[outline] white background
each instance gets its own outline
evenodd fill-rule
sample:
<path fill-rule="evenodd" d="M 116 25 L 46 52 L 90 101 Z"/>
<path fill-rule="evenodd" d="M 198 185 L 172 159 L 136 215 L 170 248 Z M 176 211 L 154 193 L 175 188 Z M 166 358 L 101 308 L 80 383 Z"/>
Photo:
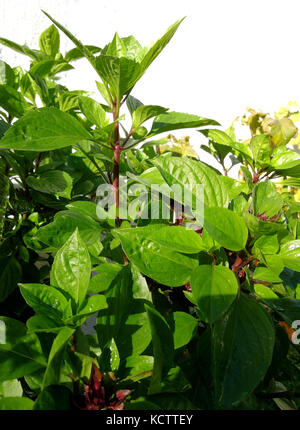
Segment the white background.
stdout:
<path fill-rule="evenodd" d="M 174 37 L 137 85 L 132 94 L 146 104 L 157 104 L 177 111 L 186 112 L 215 119 L 226 129 L 235 117 L 243 114 L 247 106 L 269 112 L 277 110 L 291 100 L 300 101 L 299 45 L 300 39 L 299 23 L 300 11 L 300 0 L 149 0 L 0 0 L 0 36 L 38 49 L 38 35 L 52 23 L 39 10 L 44 9 L 64 25 L 84 43 L 102 47 L 112 39 L 116 30 L 122 38 L 132 34 L 145 46 L 158 37 L 177 19 L 186 16 Z M 86 61 L 75 62 L 76 70 L 63 74 L 61 82 L 67 84 L 68 88 L 96 91 L 94 82 L 97 77 Z M 21 65 L 28 69 L 29 65 L 27 58 L 4 47 L 0 47 L 0 57 L 12 66 Z M 177 131 L 175 136 L 190 135 L 195 148 L 203 141 L 198 132 Z M 61 33 L 62 52 L 72 48 L 72 43 Z M 207 155 L 201 151 L 201 157 L 207 160 Z M 95 92 L 94 98 L 99 99 Z"/>

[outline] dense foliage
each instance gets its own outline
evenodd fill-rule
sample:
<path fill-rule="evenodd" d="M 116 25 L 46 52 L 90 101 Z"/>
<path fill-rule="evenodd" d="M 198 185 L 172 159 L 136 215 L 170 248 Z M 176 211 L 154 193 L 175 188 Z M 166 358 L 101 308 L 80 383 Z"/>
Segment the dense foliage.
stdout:
<path fill-rule="evenodd" d="M 300 161 L 298 150 L 297 112 L 282 108 L 274 117 L 251 110 L 242 122 L 250 129 L 250 138 L 243 141 L 236 136 L 234 124 L 224 132 L 216 121 L 190 114 L 170 111 L 164 107 L 144 104 L 131 95 L 134 86 L 174 35 L 182 20 L 170 26 L 160 39 L 148 47 L 142 47 L 133 36 L 121 38 L 116 33 L 112 41 L 103 48 L 83 44 L 48 15 L 53 24 L 40 35 L 38 51 L 2 38 L 1 43 L 29 57 L 31 61 L 28 72 L 0 61 L 0 389 L 0 409 L 300 409 L 300 248 L 299 203 L 295 197 L 300 182 Z M 59 84 L 58 73 L 73 69 L 74 62 L 85 57 L 99 76 L 98 88 L 104 103 L 96 102 L 85 90 L 71 91 Z M 178 139 L 168 132 L 186 128 L 198 128 L 207 143 L 201 147 L 218 160 L 220 171 L 201 161 L 187 138 Z M 59 29 L 74 42 L 75 48 L 63 55 L 60 50 Z M 113 199 L 104 206 L 99 191 L 112 189 Z M 229 177 L 230 169 L 240 164 L 240 180 Z M 96 313 L 95 330 L 87 330 L 85 322 Z M 123 108 L 132 126 L 125 130 Z M 190 207 L 186 207 L 184 197 L 189 196 Z"/>

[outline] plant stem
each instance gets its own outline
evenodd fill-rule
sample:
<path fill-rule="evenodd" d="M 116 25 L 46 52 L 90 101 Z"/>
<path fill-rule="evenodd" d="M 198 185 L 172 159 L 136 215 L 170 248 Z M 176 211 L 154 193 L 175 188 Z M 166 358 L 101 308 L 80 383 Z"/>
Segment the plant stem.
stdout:
<path fill-rule="evenodd" d="M 122 149 L 120 145 L 119 127 L 119 123 L 117 122 L 114 127 L 114 141 L 113 145 L 114 149 L 114 155 L 113 178 L 114 200 L 116 206 L 116 226 L 119 227 L 121 223 L 119 217 L 119 185 L 120 163 L 120 156 Z M 119 103 L 115 100 L 113 104 L 113 121 L 116 121 L 119 115 Z"/>

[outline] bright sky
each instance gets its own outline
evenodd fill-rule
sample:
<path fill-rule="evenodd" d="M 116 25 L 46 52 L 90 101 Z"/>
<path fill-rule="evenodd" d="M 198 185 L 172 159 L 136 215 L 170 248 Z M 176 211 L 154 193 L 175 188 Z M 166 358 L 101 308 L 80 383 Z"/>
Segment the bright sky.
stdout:
<path fill-rule="evenodd" d="M 227 128 L 235 117 L 244 113 L 247 106 L 273 113 L 291 100 L 300 101 L 299 56 L 300 34 L 299 30 L 300 0 L 183 0 L 47 0 L 1 0 L 0 23 L 0 36 L 22 43 L 26 42 L 31 47 L 37 47 L 38 36 L 50 23 L 39 9 L 46 10 L 85 43 L 102 46 L 111 40 L 115 31 L 122 37 L 132 34 L 144 45 L 159 37 L 169 25 L 183 16 L 187 17 L 170 43 L 138 84 L 132 94 L 146 104 L 157 104 L 178 111 L 191 113 L 215 119 Z M 62 83 L 68 82 L 69 89 L 80 89 L 96 91 L 94 83 L 96 75 L 84 61 L 76 63 L 77 69 L 68 73 L 68 80 L 63 76 Z M 28 62 L 19 55 L 0 47 L 0 57 L 12 66 L 22 64 L 28 68 Z M 192 142 L 196 147 L 203 141 L 198 132 L 178 131 L 177 136 L 188 134 L 192 136 Z M 72 43 L 61 34 L 63 51 L 72 47 Z"/>

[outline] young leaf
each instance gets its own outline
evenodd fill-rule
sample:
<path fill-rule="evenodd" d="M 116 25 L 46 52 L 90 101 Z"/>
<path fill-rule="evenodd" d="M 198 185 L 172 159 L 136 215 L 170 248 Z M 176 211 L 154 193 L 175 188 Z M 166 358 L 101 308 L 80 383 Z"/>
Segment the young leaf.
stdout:
<path fill-rule="evenodd" d="M 88 250 L 87 249 L 79 234 L 78 229 L 77 228 L 62 248 L 56 253 L 51 272 L 51 281 L 52 285 L 56 286 L 67 292 L 77 305 L 81 304 L 85 298 L 89 283 L 91 271 L 91 264 Z"/>
<path fill-rule="evenodd" d="M 99 311 L 108 307 L 107 304 L 106 299 L 104 295 L 97 294 L 89 297 L 83 301 L 76 314 L 72 317 L 67 320 L 68 324 L 70 322 L 74 323 L 78 321 L 80 321 L 80 325 L 81 324 L 85 321 L 87 317 Z"/>
<path fill-rule="evenodd" d="M 55 25 L 58 28 L 73 42 L 83 55 L 84 56 L 89 60 L 92 65 L 94 65 L 94 57 L 92 53 L 89 49 L 88 46 L 82 44 L 73 34 L 60 24 L 47 13 L 44 11 L 42 11 Z"/>
<path fill-rule="evenodd" d="M 52 25 L 44 31 L 40 36 L 39 41 L 40 50 L 46 54 L 48 56 L 54 58 L 55 56 L 59 51 L 60 40 L 59 33 L 55 26 L 53 25 Z"/>
<path fill-rule="evenodd" d="M 55 108 L 43 108 L 30 111 L 17 121 L 6 133 L 0 142 L 0 147 L 17 150 L 37 151 L 40 152 L 57 149 L 73 145 L 83 140 L 87 140 L 91 137 L 88 131 L 84 129 L 80 122 L 70 115 Z"/>
<path fill-rule="evenodd" d="M 235 299 L 238 292 L 238 282 L 233 272 L 225 266 L 218 265 L 201 265 L 193 271 L 190 284 L 192 289 L 193 298 L 194 298 L 201 312 L 205 317 L 207 321 L 211 324 L 221 317 L 227 310 Z"/>

